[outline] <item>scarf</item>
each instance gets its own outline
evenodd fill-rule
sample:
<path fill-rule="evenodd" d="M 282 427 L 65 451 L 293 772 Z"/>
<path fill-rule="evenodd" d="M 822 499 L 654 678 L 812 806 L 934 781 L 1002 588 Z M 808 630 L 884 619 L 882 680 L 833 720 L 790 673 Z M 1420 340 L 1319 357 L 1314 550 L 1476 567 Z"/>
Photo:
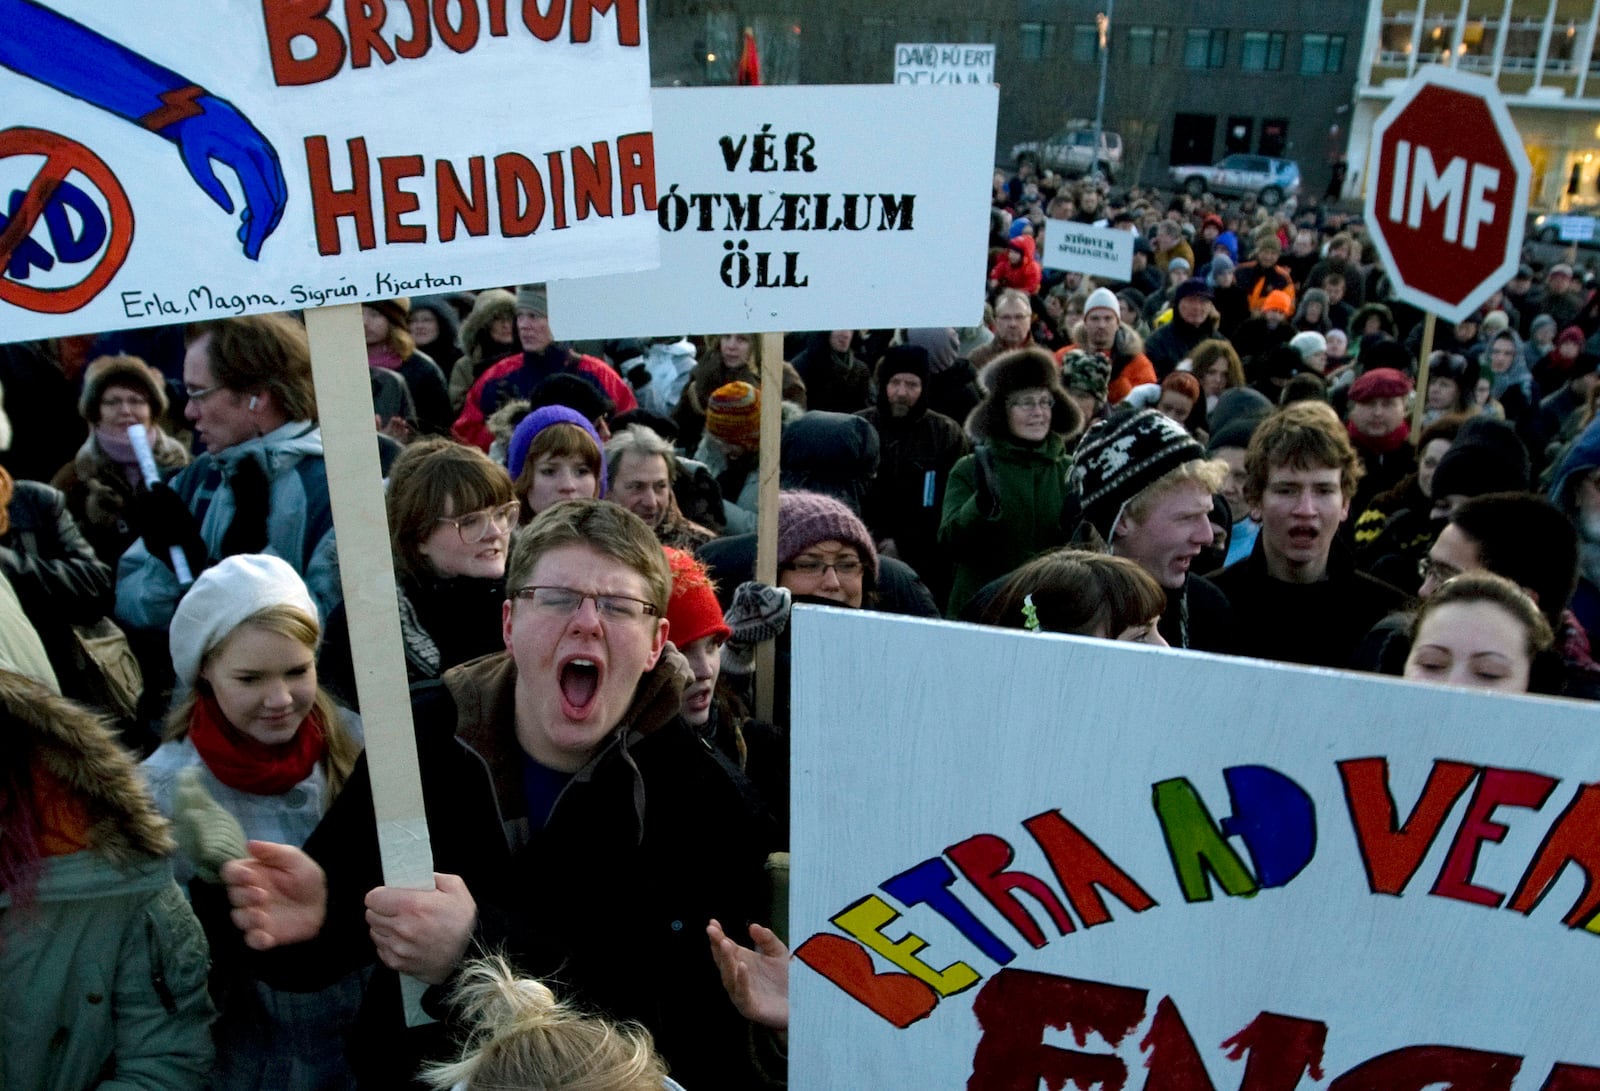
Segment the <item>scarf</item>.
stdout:
<path fill-rule="evenodd" d="M 1347 430 L 1353 445 L 1364 455 L 1385 456 L 1400 448 L 1409 438 L 1409 423 L 1403 423 L 1384 436 L 1374 437 L 1358 431 L 1352 424 L 1347 424 Z"/>
<path fill-rule="evenodd" d="M 214 696 L 198 696 L 190 720 L 188 736 L 211 773 L 222 783 L 237 790 L 264 796 L 280 795 L 307 778 L 326 753 L 326 732 L 315 710 L 302 722 L 293 739 L 281 745 L 267 745 L 245 735 L 228 722 Z"/>
<path fill-rule="evenodd" d="M 136 488 L 143 483 L 143 477 L 132 445 L 125 432 L 113 433 L 100 426 L 96 426 L 94 430 L 95 437 L 101 450 L 108 459 L 120 469 L 130 484 Z"/>
<path fill-rule="evenodd" d="M 398 370 L 404 362 L 389 344 L 385 343 L 380 345 L 369 345 L 367 349 L 368 365 L 389 370 Z"/>

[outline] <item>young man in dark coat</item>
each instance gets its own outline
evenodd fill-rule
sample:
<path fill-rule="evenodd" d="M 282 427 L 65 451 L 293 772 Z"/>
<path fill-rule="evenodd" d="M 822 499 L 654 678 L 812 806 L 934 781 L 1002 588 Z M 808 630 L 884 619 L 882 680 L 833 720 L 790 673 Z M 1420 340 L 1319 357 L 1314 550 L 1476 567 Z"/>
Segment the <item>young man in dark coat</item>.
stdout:
<path fill-rule="evenodd" d="M 1181 425 L 1153 409 L 1114 412 L 1091 428 L 1078 447 L 1069 486 L 1068 508 L 1079 521 L 1073 533 L 1074 540 L 1136 561 L 1166 590 L 1167 606 L 1158 628 L 1170 646 L 1217 652 L 1232 651 L 1232 614 L 1227 600 L 1208 579 L 1190 573 L 1191 564 L 1214 540 L 1210 519 L 1214 494 L 1221 490 L 1228 472 L 1226 462 L 1206 459 L 1204 450 Z"/>
<path fill-rule="evenodd" d="M 1251 556 L 1214 577 L 1234 609 L 1238 653 L 1259 658 L 1327 667 L 1350 667 L 1362 638 L 1386 614 L 1407 604 L 1406 594 L 1355 569 L 1352 552 L 1336 537 L 1361 475 L 1361 461 L 1342 424 L 1326 403 L 1296 402 L 1265 419 L 1253 434 L 1246 455 L 1244 497 L 1262 528 Z"/>
<path fill-rule="evenodd" d="M 716 918 L 730 936 L 744 936 L 748 922 L 767 916 L 763 865 L 773 839 L 771 822 L 738 772 L 698 742 L 679 714 L 686 671 L 666 649 L 670 575 L 660 546 L 642 519 L 607 501 L 569 501 L 550 507 L 518 537 L 509 563 L 503 623 L 507 652 L 466 663 L 413 695 L 425 803 L 437 875 L 436 889 L 421 891 L 382 887 L 365 757 L 303 853 L 285 846 L 253 844 L 251 858 L 225 866 L 236 920 L 253 949 L 298 944 L 262 958 L 263 970 L 310 980 L 373 960 L 434 985 L 446 984 L 472 949 L 502 949 L 520 971 L 554 981 L 565 998 L 647 1027 L 675 1073 L 694 1087 L 756 1086 L 749 1027 L 724 992 L 706 941 L 707 923 Z M 405 1086 L 417 1053 L 400 1027 L 394 976 L 378 971 L 353 1042 L 371 1087 Z"/>
<path fill-rule="evenodd" d="M 950 565 L 936 545 L 946 483 L 952 467 L 970 448 L 958 422 L 927 407 L 926 386 L 929 374 L 928 352 L 920 347 L 908 345 L 890 348 L 879 365 L 877 404 L 858 413 L 876 428 L 880 441 L 879 469 L 864 499 L 862 517 L 883 549 L 911 564 L 940 602 L 947 597 L 951 578 Z"/>

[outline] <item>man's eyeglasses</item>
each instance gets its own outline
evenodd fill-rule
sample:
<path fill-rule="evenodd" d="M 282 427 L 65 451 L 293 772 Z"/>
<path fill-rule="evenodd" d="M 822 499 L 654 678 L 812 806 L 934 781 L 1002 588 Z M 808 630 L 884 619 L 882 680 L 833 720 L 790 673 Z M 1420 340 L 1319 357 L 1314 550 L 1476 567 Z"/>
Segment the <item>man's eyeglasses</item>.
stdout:
<path fill-rule="evenodd" d="M 1425 581 L 1430 578 L 1441 584 L 1462 574 L 1462 570 L 1452 565 L 1434 560 L 1430 557 L 1424 557 L 1418 561 L 1418 574 Z"/>
<path fill-rule="evenodd" d="M 527 586 L 512 591 L 510 597 L 530 602 L 536 612 L 552 618 L 568 619 L 577 613 L 585 600 L 594 599 L 598 615 L 605 621 L 631 621 L 660 614 L 658 608 L 652 603 L 625 595 L 589 593 L 566 587 L 548 586 Z"/>
<path fill-rule="evenodd" d="M 520 516 L 520 502 L 513 501 L 497 507 L 483 509 L 458 517 L 437 517 L 436 522 L 449 523 L 454 525 L 464 545 L 478 544 L 489 535 L 491 526 L 503 533 L 508 533 L 517 527 Z"/>
<path fill-rule="evenodd" d="M 199 402 L 226 388 L 221 383 L 205 388 L 197 388 L 185 387 L 185 394 L 188 401 L 193 402 Z"/>
<path fill-rule="evenodd" d="M 789 570 L 809 576 L 819 576 L 831 568 L 840 579 L 859 576 L 864 568 L 862 561 L 855 558 L 842 558 L 833 562 L 825 562 L 817 558 L 801 557 L 784 566 Z"/>

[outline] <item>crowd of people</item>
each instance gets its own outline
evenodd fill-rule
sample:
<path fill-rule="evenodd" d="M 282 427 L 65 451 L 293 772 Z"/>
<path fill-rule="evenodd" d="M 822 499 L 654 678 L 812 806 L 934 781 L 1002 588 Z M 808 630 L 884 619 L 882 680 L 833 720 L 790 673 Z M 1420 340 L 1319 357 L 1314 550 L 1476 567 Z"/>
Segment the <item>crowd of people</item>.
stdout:
<path fill-rule="evenodd" d="M 1525 267 L 1474 316 L 1441 326 L 1419 391 L 1420 314 L 1397 302 L 1356 218 L 1330 209 L 1272 210 L 1067 182 L 1024 165 L 995 177 L 983 323 L 970 328 L 816 331 L 785 336 L 781 359 L 752 331 L 574 344 L 553 340 L 543 286 L 375 302 L 362 307 L 400 621 L 437 882 L 431 891 L 385 887 L 307 338 L 298 316 L 278 313 L 0 347 L 6 414 L 0 490 L 0 979 L 22 983 L 29 1017 L 0 1023 L 0 1086 L 268 1088 L 545 1086 L 741 1088 L 784 1084 L 791 605 L 806 602 L 1402 676 L 1423 682 L 1584 699 L 1600 697 L 1588 634 L 1600 621 L 1600 298 L 1565 264 Z M 1039 266 L 1040 246 L 1063 219 L 1132 233 L 1130 279 L 1105 283 Z M 782 369 L 776 585 L 755 581 L 763 369 Z M 775 642 L 772 720 L 751 713 L 757 646 Z M 421 980 L 433 1025 L 404 1029 L 398 974 Z"/>

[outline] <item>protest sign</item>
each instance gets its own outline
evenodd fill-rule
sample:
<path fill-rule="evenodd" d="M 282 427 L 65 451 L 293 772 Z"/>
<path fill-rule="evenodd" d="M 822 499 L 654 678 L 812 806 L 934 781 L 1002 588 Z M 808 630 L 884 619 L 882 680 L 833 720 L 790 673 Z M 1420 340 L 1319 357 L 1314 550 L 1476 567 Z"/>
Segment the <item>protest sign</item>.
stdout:
<path fill-rule="evenodd" d="M 1600 1085 L 1600 1051 L 1586 1013 L 1600 937 L 1600 794 L 1600 741 L 1591 707 L 1077 638 L 1002 631 L 807 607 L 794 612 L 791 1087 L 1035 1088 L 1040 1087 L 1373 1091 L 1573 1089 Z"/>
<path fill-rule="evenodd" d="M 1106 281 L 1127 281 L 1131 276 L 1134 236 L 1130 231 L 1049 218 L 1044 224 L 1040 263 L 1045 268 L 1077 272 Z"/>
<path fill-rule="evenodd" d="M 1565 242 L 1585 242 L 1593 240 L 1595 233 L 1595 221 L 1592 216 L 1582 215 L 1556 217 L 1559 240 Z"/>
<path fill-rule="evenodd" d="M 639 0 L 575 0 L 540 9 L 468 0 L 458 4 L 230 5 L 210 0 L 172 0 L 155 19 L 146 5 L 10 0 L 0 54 L 0 93 L 11 127 L 0 132 L 0 188 L 15 196 L 0 212 L 0 321 L 8 338 L 36 338 L 650 267 L 655 261 L 654 164 L 643 10 Z"/>
<path fill-rule="evenodd" d="M 896 45 L 894 83 L 898 84 L 929 85 L 994 84 L 995 46 L 987 44 L 954 44 L 902 43 Z"/>
<path fill-rule="evenodd" d="M 711 332 L 976 325 L 982 313 L 987 206 L 998 95 L 995 87 L 969 87 L 935 97 L 883 85 L 824 87 L 673 88 L 654 91 L 662 264 L 652 271 L 554 282 L 550 285 L 551 329 L 562 339 Z"/>

